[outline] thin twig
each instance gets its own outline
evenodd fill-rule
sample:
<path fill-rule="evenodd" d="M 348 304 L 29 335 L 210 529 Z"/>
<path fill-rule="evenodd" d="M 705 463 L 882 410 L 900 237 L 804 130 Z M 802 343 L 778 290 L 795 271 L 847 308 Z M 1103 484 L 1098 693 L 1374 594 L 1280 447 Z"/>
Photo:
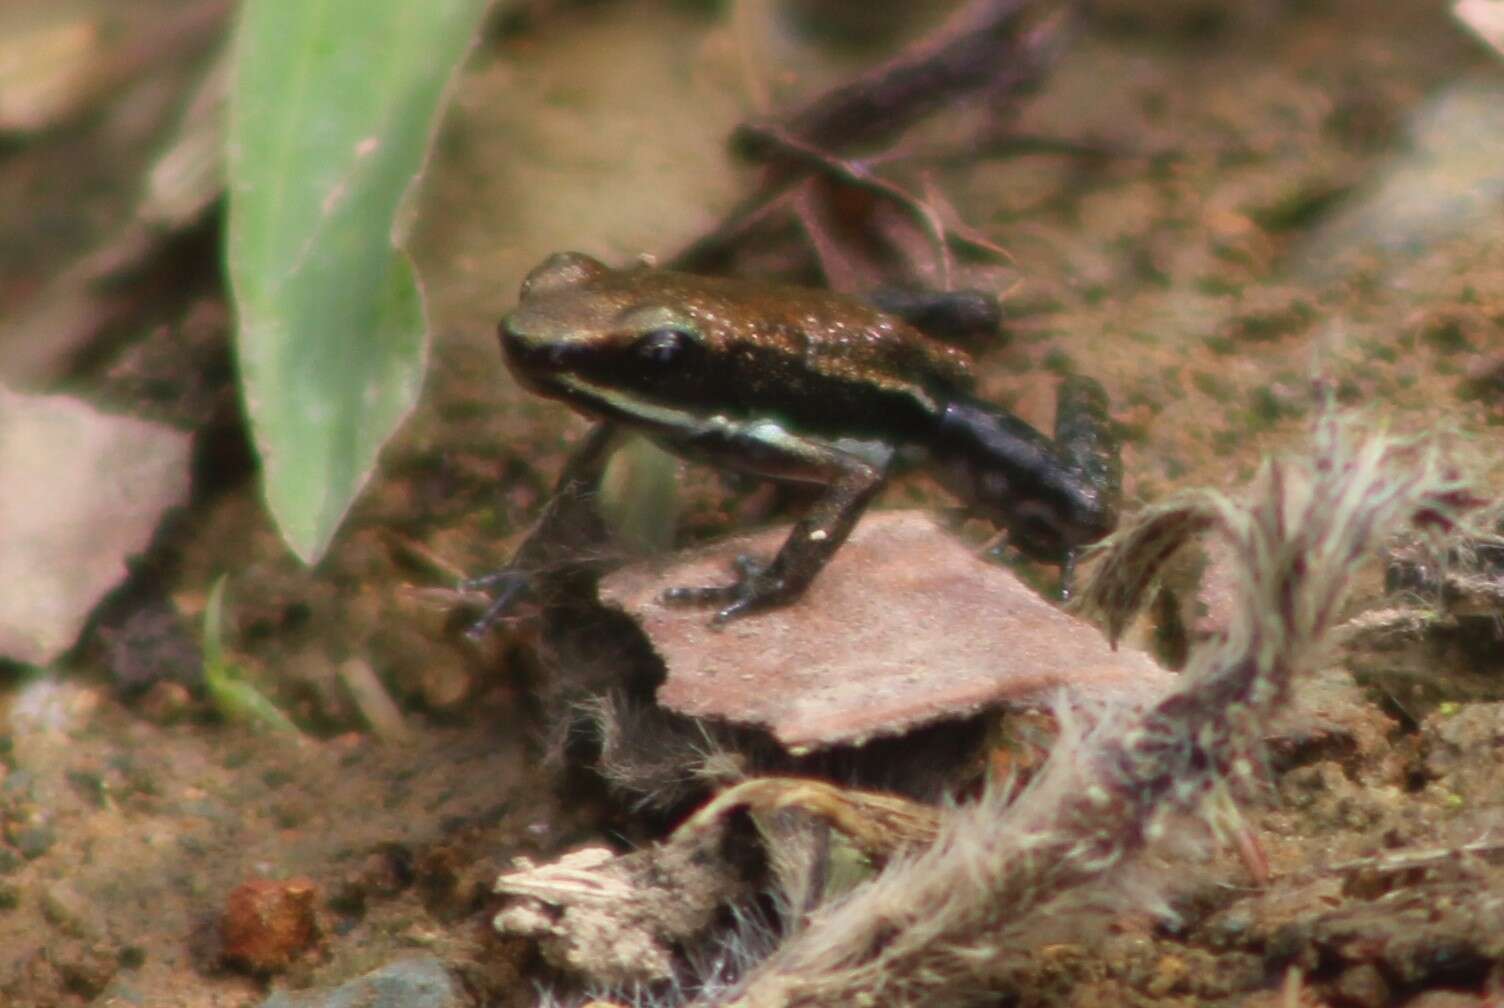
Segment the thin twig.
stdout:
<path fill-rule="evenodd" d="M 749 123 L 738 129 L 732 142 L 743 156 L 756 160 L 779 160 L 779 136 L 795 136 L 809 144 L 835 151 L 879 144 L 891 140 L 940 107 L 978 92 L 1013 93 L 1036 80 L 1047 61 L 1047 53 L 1064 19 L 1051 19 L 1043 33 L 1022 31 L 1029 4 L 1024 0 L 971 0 L 931 34 L 853 80 L 812 98 L 802 107 L 772 123 Z"/>

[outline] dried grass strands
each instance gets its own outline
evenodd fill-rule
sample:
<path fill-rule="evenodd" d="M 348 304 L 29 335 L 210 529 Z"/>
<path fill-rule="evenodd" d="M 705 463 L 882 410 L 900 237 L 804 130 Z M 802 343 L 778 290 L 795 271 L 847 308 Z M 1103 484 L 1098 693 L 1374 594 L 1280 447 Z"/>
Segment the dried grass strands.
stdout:
<path fill-rule="evenodd" d="M 1259 745 L 1258 723 L 1288 694 L 1294 677 L 1317 666 L 1356 567 L 1382 539 L 1411 524 L 1448 523 L 1453 512 L 1476 503 L 1433 446 L 1360 435 L 1348 424 L 1328 415 L 1320 422 L 1310 458 L 1265 464 L 1245 505 L 1211 493 L 1193 494 L 1150 510 L 1112 539 L 1082 602 L 1120 628 L 1138 605 L 1157 567 L 1188 537 L 1215 526 L 1232 541 L 1241 568 L 1235 617 L 1225 640 L 1194 655 L 1179 689 L 1140 717 L 1107 718 L 1090 731 L 1067 725 L 1045 771 L 1011 802 L 1007 787 L 994 787 L 975 804 L 950 811 L 934 844 L 915 856 L 897 859 L 871 883 L 817 912 L 748 978 L 737 994 L 715 1002 L 753 1008 L 829 1005 L 967 1004 L 990 999 L 1016 948 L 1027 947 L 1030 929 L 1056 900 L 1103 881 L 1149 841 L 1171 813 L 1197 812 L 1218 780 L 1235 771 Z"/>

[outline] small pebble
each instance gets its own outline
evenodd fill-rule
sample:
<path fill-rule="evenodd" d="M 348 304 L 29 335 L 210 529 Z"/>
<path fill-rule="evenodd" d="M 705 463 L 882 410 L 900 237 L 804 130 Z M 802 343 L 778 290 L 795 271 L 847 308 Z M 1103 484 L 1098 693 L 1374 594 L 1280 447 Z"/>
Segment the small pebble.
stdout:
<path fill-rule="evenodd" d="M 230 893 L 222 920 L 223 955 L 227 962 L 254 973 L 263 974 L 281 972 L 300 954 L 313 944 L 318 935 L 314 912 L 314 899 L 318 888 L 305 877 L 282 880 L 254 880 L 243 883 Z"/>

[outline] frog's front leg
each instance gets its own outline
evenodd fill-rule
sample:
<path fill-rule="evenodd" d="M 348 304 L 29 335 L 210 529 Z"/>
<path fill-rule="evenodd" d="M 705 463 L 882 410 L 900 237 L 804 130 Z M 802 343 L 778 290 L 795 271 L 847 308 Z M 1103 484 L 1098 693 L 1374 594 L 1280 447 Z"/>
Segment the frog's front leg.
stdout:
<path fill-rule="evenodd" d="M 608 421 L 594 426 L 565 462 L 546 507 L 505 568 L 467 580 L 461 586 L 464 590 L 485 592 L 492 600 L 483 614 L 465 632 L 472 638 L 480 638 L 522 599 L 537 592 L 539 578 L 563 578 L 588 566 L 607 536 L 594 501 L 608 460 L 621 439 L 622 429 Z"/>
<path fill-rule="evenodd" d="M 666 603 L 721 606 L 711 621 L 714 626 L 753 612 L 786 604 L 800 597 L 845 540 L 885 480 L 893 451 L 863 444 L 860 455 L 835 444 L 792 436 L 776 423 L 758 424 L 736 436 L 743 441 L 743 465 L 751 459 L 753 472 L 773 478 L 826 484 L 827 490 L 806 516 L 798 521 L 777 554 L 769 561 L 743 555 L 734 564 L 738 577 L 731 585 L 672 588 L 662 594 Z M 696 453 L 704 453 L 704 446 L 695 446 Z"/>

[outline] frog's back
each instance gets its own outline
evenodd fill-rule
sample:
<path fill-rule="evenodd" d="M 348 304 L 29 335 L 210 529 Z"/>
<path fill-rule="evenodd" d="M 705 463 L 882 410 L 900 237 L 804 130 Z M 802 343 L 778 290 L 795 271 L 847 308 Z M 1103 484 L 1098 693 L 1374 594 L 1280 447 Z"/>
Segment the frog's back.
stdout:
<path fill-rule="evenodd" d="M 906 323 L 853 298 L 823 290 L 646 270 L 614 274 L 607 282 L 636 303 L 670 305 L 691 323 L 722 364 L 717 381 L 705 391 L 743 414 L 783 415 L 805 427 L 840 435 L 878 430 L 897 438 L 914 436 L 954 392 L 972 385 L 971 359 L 962 351 L 929 338 Z"/>
<path fill-rule="evenodd" d="M 640 298 L 674 305 L 695 320 L 706 340 L 723 349 L 761 348 L 800 360 L 814 372 L 869 380 L 902 378 L 962 387 L 971 385 L 971 360 L 965 352 L 930 338 L 908 324 L 853 297 L 818 289 L 658 271 L 616 274 Z"/>

